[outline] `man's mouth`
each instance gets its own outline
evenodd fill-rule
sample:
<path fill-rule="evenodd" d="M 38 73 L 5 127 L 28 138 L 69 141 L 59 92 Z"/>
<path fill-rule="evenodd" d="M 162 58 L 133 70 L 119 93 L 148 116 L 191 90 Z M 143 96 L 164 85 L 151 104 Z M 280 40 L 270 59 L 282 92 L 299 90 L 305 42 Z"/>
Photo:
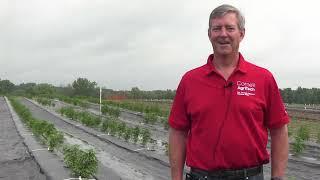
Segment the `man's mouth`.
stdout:
<path fill-rule="evenodd" d="M 230 42 L 222 41 L 223 42 L 218 42 L 218 44 L 225 45 L 230 44 Z"/>

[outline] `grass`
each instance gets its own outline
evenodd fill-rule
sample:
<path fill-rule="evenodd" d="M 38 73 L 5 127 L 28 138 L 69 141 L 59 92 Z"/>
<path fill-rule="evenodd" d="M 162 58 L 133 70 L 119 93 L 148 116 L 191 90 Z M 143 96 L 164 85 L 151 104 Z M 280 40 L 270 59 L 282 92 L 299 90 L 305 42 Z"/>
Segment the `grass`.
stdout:
<path fill-rule="evenodd" d="M 290 122 L 288 127 L 292 137 L 296 134 L 297 134 L 299 128 L 303 126 L 307 128 L 310 132 L 310 141 L 316 142 L 317 140 L 318 133 L 320 132 L 320 121 L 314 120 L 309 120 L 301 119 L 291 118 L 291 122 Z"/>

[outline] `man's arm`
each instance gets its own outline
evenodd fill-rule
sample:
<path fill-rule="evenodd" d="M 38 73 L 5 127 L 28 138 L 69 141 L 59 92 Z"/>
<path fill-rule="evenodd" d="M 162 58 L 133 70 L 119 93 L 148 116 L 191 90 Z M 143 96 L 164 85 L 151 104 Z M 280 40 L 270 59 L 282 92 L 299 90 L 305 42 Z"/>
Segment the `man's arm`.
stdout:
<path fill-rule="evenodd" d="M 171 168 L 171 174 L 172 180 L 182 180 L 183 178 L 183 171 L 185 162 L 186 154 L 186 147 L 187 131 L 183 131 L 177 130 L 173 128 L 170 128 L 169 133 L 169 157 Z"/>
<path fill-rule="evenodd" d="M 274 129 L 270 129 L 271 143 L 271 176 L 274 177 L 284 177 L 287 165 L 288 159 L 288 150 L 289 146 L 288 141 L 288 134 L 287 125 L 282 126 L 282 127 Z"/>

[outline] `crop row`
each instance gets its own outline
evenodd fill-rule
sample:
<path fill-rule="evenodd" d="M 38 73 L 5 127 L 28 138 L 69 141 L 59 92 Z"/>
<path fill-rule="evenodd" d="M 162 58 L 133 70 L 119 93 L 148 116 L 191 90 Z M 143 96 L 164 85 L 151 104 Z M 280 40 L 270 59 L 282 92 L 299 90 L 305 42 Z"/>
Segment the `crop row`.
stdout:
<path fill-rule="evenodd" d="M 160 116 L 164 117 L 168 115 L 169 113 L 170 112 L 164 111 L 162 111 L 159 106 L 155 104 L 156 105 L 146 105 L 142 103 L 138 102 L 133 102 L 123 101 L 119 102 L 113 101 L 103 101 L 103 104 L 108 105 L 114 106 L 122 108 L 127 109 L 134 111 L 145 113 L 152 113 L 158 115 L 156 116 Z"/>
<path fill-rule="evenodd" d="M 74 108 L 70 107 L 64 107 L 57 110 L 61 113 L 60 114 L 65 116 L 73 120 L 78 121 L 87 126 L 92 127 L 97 127 L 101 124 L 101 120 L 100 117 L 92 115 L 91 113 L 84 111 L 76 111 Z"/>
<path fill-rule="evenodd" d="M 107 101 L 103 101 L 103 105 L 101 110 L 102 114 L 106 115 L 107 114 L 111 116 L 118 117 L 120 116 L 120 112 L 121 112 L 119 108 L 126 109 L 143 113 L 144 123 L 150 124 L 154 124 L 157 122 L 161 123 L 163 125 L 164 129 L 168 129 L 169 125 L 167 121 L 169 112 L 165 111 L 162 111 L 158 105 L 146 105 L 142 103 L 136 102 L 129 102 L 125 101 L 123 102 Z M 82 99 L 64 97 L 58 99 L 60 100 L 70 104 L 81 106 L 87 108 L 88 106 L 88 102 Z M 87 100 L 94 103 L 99 103 L 98 99 L 93 98 L 87 99 Z M 84 105 L 80 105 L 81 102 Z"/>
<path fill-rule="evenodd" d="M 139 126 L 133 127 L 127 126 L 125 122 L 121 122 L 120 120 L 115 117 L 99 117 L 88 112 L 82 111 L 78 111 L 71 107 L 64 107 L 59 110 L 61 114 L 73 120 L 78 121 L 87 126 L 97 128 L 101 131 L 106 133 L 112 136 L 116 136 L 125 140 L 128 141 L 132 140 L 132 142 L 136 143 L 140 140 L 141 145 L 146 145 L 151 139 L 151 134 L 149 130 L 147 129 L 140 128 Z"/>
<path fill-rule="evenodd" d="M 40 104 L 46 106 L 53 106 L 54 108 L 55 104 L 51 99 L 50 99 L 42 97 L 36 97 L 35 100 Z"/>
<path fill-rule="evenodd" d="M 101 113 L 105 115 L 108 114 L 111 116 L 117 117 L 117 119 L 120 115 L 120 111 L 119 108 L 115 107 L 111 107 L 106 105 L 103 105 L 101 109 Z"/>
<path fill-rule="evenodd" d="M 85 108 L 89 107 L 88 106 L 88 102 L 84 100 L 77 98 L 72 98 L 65 96 L 58 96 L 58 98 L 59 100 L 73 105 L 78 106 Z"/>
<path fill-rule="evenodd" d="M 64 143 L 64 138 L 63 134 L 54 127 L 54 125 L 44 120 L 40 120 L 33 117 L 29 109 L 25 106 L 20 103 L 15 99 L 10 97 L 9 99 L 14 109 L 21 118 L 24 123 L 30 128 L 33 133 L 40 141 L 48 146 L 48 150 L 53 151 L 54 149 L 59 150 L 62 146 L 62 152 L 64 156 L 64 160 L 65 164 L 69 167 L 76 176 L 89 177 L 95 174 L 97 170 L 98 164 L 96 156 L 94 150 L 81 150 L 77 145 L 71 146 Z"/>
<path fill-rule="evenodd" d="M 107 101 L 103 101 L 104 106 L 112 106 L 114 107 L 126 109 L 143 113 L 144 121 L 145 123 L 150 124 L 154 124 L 157 122 L 163 124 L 164 128 L 167 129 L 169 128 L 168 122 L 167 121 L 169 112 L 165 111 L 162 111 L 158 105 L 146 105 L 142 103 L 136 102 L 123 102 Z"/>

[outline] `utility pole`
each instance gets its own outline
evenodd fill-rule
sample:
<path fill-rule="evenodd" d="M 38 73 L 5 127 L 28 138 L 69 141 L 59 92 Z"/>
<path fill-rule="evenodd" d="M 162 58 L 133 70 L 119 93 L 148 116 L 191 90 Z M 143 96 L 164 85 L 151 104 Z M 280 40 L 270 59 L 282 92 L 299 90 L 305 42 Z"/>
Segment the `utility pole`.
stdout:
<path fill-rule="evenodd" d="M 100 118 L 102 114 L 101 110 L 102 96 L 102 90 L 100 86 Z"/>

